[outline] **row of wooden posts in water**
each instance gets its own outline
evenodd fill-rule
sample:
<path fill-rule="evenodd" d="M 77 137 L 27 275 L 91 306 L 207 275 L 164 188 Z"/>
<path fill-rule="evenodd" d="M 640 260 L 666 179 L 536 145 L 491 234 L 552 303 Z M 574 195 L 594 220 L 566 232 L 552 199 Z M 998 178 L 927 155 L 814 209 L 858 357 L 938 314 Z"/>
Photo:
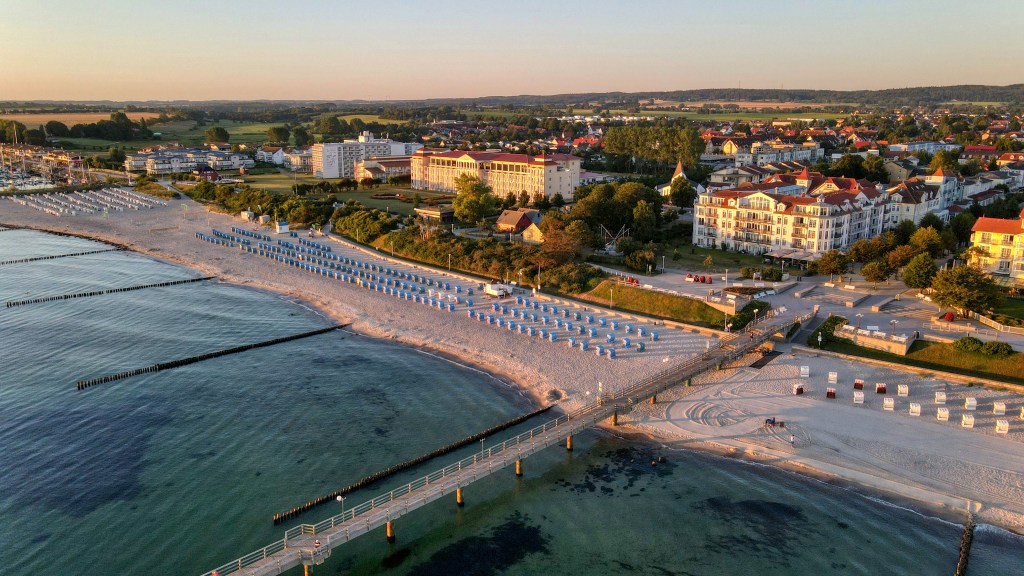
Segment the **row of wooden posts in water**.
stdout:
<path fill-rule="evenodd" d="M 167 362 L 159 363 L 149 366 L 91 379 L 84 379 L 76 382 L 76 390 L 83 390 L 98 384 L 110 382 L 143 374 L 158 372 L 228 355 L 318 335 L 343 328 L 348 325 L 337 325 L 320 329 L 260 342 L 240 346 Z"/>
<path fill-rule="evenodd" d="M 17 301 L 9 301 L 5 304 L 7 308 L 31 304 L 88 297 L 140 290 L 150 288 L 172 286 L 197 282 L 213 279 L 215 277 L 209 276 L 182 280 L 170 281 L 153 284 L 120 288 L 116 288 L 87 292 L 46 297 Z"/>
<path fill-rule="evenodd" d="M 376 472 L 357 481 L 350 485 L 310 501 L 284 512 L 273 515 L 273 524 L 277 525 L 298 515 L 383 479 L 439 456 L 444 455 L 521 423 L 533 417 L 544 413 L 551 409 L 554 405 L 549 405 L 534 411 L 518 416 L 507 421 L 422 455 Z M 458 504 L 462 505 L 461 487 L 457 495 Z M 517 475 L 521 475 L 521 467 L 517 460 Z M 571 451 L 571 439 L 568 445 Z"/>
<path fill-rule="evenodd" d="M 120 248 L 108 248 L 110 249 L 95 250 L 75 253 L 54 255 L 33 257 L 4 261 L 0 261 L 0 265 L 6 265 L 56 259 L 69 257 L 73 257 L 124 250 Z"/>

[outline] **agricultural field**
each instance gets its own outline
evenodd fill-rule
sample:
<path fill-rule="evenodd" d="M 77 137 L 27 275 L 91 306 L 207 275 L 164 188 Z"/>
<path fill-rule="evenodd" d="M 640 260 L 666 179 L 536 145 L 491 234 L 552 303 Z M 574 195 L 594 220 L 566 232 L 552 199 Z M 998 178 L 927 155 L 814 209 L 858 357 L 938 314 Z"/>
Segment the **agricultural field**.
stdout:
<path fill-rule="evenodd" d="M 837 119 L 844 118 L 848 115 L 842 113 L 810 112 L 795 113 L 779 112 L 734 111 L 710 114 L 679 111 L 651 111 L 643 110 L 638 113 L 632 113 L 622 109 L 609 111 L 613 114 L 682 118 L 694 121 L 732 121 L 755 120 L 788 120 L 797 119 L 802 120 L 825 119 Z"/>
<path fill-rule="evenodd" d="M 22 123 L 29 128 L 35 128 L 50 121 L 58 121 L 70 127 L 76 124 L 83 124 L 94 123 L 101 120 L 110 120 L 110 112 L 83 112 L 79 113 L 59 112 L 42 112 L 40 113 L 22 113 L 0 114 L 0 120 L 10 120 Z M 153 112 L 130 112 L 126 115 L 131 119 L 137 121 L 142 118 L 154 118 L 160 114 Z"/>
<path fill-rule="evenodd" d="M 396 124 L 401 124 L 405 121 L 398 120 L 382 119 L 379 115 L 371 114 L 339 114 L 338 119 L 349 122 L 355 119 L 359 119 L 366 123 L 376 122 L 383 124 L 387 124 L 391 123 Z"/>
<path fill-rule="evenodd" d="M 110 146 L 118 145 L 129 151 L 170 142 L 177 142 L 186 146 L 203 144 L 205 130 L 212 126 L 219 126 L 227 129 L 232 144 L 237 143 L 258 144 L 265 140 L 267 130 L 273 126 L 279 126 L 279 123 L 267 123 L 239 122 L 224 120 L 199 126 L 194 121 L 181 120 L 158 124 L 149 125 L 152 131 L 161 134 L 160 139 L 119 142 L 90 138 L 61 138 L 65 148 L 84 151 L 106 151 Z"/>

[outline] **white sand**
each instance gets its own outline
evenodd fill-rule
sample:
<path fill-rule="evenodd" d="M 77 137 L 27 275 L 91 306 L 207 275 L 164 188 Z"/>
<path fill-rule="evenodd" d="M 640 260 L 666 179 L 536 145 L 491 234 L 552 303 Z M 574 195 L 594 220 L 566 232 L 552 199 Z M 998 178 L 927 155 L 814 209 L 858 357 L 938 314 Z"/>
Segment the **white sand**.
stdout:
<path fill-rule="evenodd" d="M 623 420 L 642 432 L 658 436 L 675 446 L 729 452 L 764 462 L 843 479 L 946 510 L 964 510 L 969 498 L 981 521 L 1024 533 L 1024 422 L 1018 418 L 1024 397 L 994 390 L 967 387 L 920 376 L 919 371 L 906 373 L 830 358 L 785 354 L 761 370 L 748 368 L 754 357 L 743 358 L 734 368 L 701 376 L 691 388 L 680 388 L 660 394 L 658 405 L 641 405 Z M 312 303 L 339 322 L 353 322 L 353 329 L 459 359 L 511 380 L 542 403 L 551 389 L 563 391 L 565 408 L 574 408 L 594 397 L 600 380 L 606 392 L 656 373 L 705 349 L 714 340 L 691 332 L 629 319 L 588 305 L 590 314 L 659 330 L 661 338 L 641 354 L 614 344 L 619 355 L 614 361 L 568 347 L 566 330 L 557 330 L 559 341 L 552 343 L 470 319 L 463 304 L 453 314 L 305 272 L 256 256 L 197 240 L 193 233 L 246 225 L 225 215 L 208 212 L 189 200 L 174 201 L 166 208 L 101 216 L 56 217 L 0 199 L 0 223 L 86 235 L 196 268 L 227 281 L 267 289 Z M 1011 434 L 996 436 L 992 401 L 1006 401 Z M 975 429 L 960 428 L 964 396 L 978 398 Z M 933 391 L 947 390 L 950 422 L 936 423 Z M 888 396 L 896 398 L 895 412 L 882 411 L 882 397 L 874 393 L 874 382 L 887 382 Z M 825 400 L 826 376 L 831 369 L 840 373 L 837 400 Z M 853 378 L 865 379 L 865 405 L 852 405 Z M 333 240 L 334 252 L 365 260 L 371 258 L 360 250 Z M 774 416 L 787 423 L 785 430 L 764 428 L 764 419 Z M 921 402 L 923 414 L 915 418 L 907 414 L 908 402 Z M 592 347 L 603 342 L 611 328 L 597 327 L 600 336 L 588 339 Z M 490 312 L 490 301 L 474 295 L 475 308 Z M 910 398 L 896 397 L 898 384 L 910 385 Z M 792 383 L 806 384 L 806 395 L 792 396 Z M 799 378 L 800 365 L 811 366 L 811 379 Z M 455 283 L 457 277 L 434 271 L 429 275 Z M 458 279 L 464 288 L 476 284 Z M 538 329 L 551 327 L 527 321 Z M 790 445 L 790 433 L 796 436 L 795 446 Z M 503 303 L 516 308 L 515 299 Z M 412 271 L 413 267 L 387 264 Z"/>

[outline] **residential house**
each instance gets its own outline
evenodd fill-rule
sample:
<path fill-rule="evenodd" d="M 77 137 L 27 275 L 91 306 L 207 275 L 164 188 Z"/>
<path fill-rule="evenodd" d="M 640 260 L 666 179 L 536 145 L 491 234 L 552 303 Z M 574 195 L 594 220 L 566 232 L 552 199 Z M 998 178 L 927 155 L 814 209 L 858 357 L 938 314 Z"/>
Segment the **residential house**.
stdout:
<path fill-rule="evenodd" d="M 531 223 L 522 233 L 522 238 L 524 243 L 539 245 L 544 243 L 544 234 L 536 223 Z"/>
<path fill-rule="evenodd" d="M 539 224 L 541 217 L 540 211 L 535 209 L 520 209 L 516 210 L 504 210 L 496 221 L 496 229 L 500 232 L 518 234 L 522 232 L 532 224 Z"/>
<path fill-rule="evenodd" d="M 972 247 L 977 249 L 971 258 L 971 263 L 994 275 L 1006 277 L 1007 281 L 1014 284 L 1024 283 L 1024 211 L 1018 219 L 1006 219 L 979 217 L 972 228 L 971 243 Z"/>
<path fill-rule="evenodd" d="M 284 155 L 285 153 L 283 147 L 267 146 L 263 146 L 255 152 L 255 161 L 262 162 L 271 163 L 275 165 L 280 166 L 284 164 Z"/>

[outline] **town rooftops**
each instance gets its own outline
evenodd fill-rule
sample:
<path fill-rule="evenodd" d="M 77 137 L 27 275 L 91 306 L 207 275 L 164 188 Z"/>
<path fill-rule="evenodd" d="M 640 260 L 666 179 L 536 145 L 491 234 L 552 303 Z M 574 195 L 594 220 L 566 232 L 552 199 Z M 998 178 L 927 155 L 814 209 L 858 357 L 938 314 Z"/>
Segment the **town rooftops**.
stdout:
<path fill-rule="evenodd" d="M 421 157 L 461 159 L 467 157 L 478 163 L 491 162 L 526 163 L 541 164 L 551 162 L 579 160 L 581 158 L 568 154 L 550 154 L 535 156 L 524 154 L 497 152 L 483 152 L 456 150 L 451 150 L 443 152 L 437 152 L 419 149 L 412 155 Z"/>

